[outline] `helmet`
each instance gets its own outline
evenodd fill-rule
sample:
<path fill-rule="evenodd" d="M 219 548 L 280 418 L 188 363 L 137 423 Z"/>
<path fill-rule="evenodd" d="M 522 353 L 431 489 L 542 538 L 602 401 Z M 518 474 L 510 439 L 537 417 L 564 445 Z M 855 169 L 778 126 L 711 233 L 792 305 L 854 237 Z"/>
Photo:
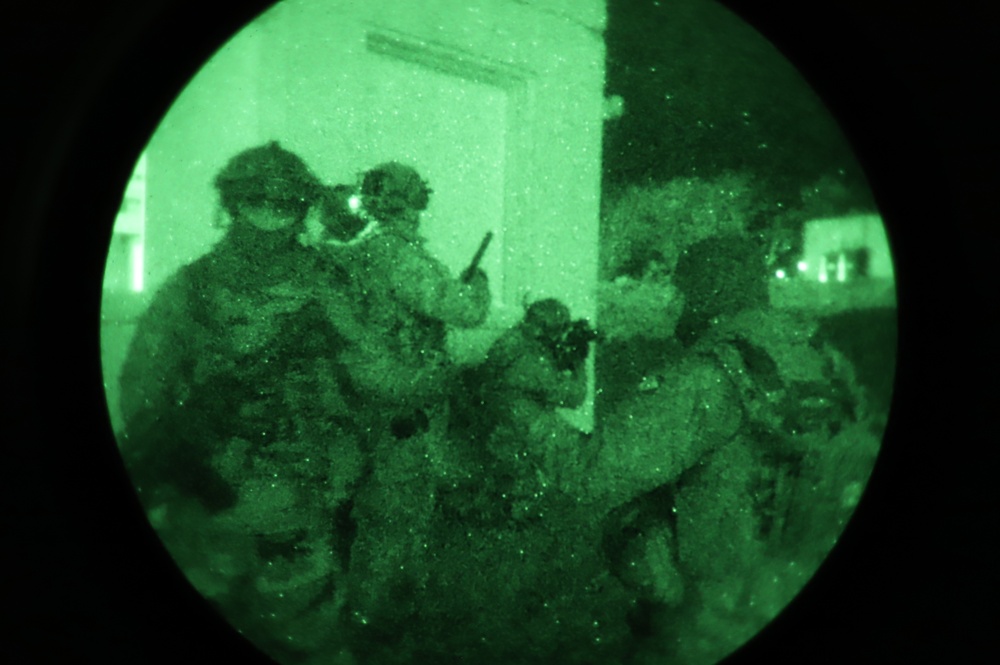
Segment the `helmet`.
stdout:
<path fill-rule="evenodd" d="M 553 298 L 547 298 L 533 303 L 527 308 L 524 319 L 525 323 L 532 327 L 540 335 L 544 337 L 556 337 L 570 324 L 570 312 L 567 306 L 557 299 Z"/>
<path fill-rule="evenodd" d="M 381 221 L 389 220 L 407 210 L 418 211 L 425 210 L 429 202 L 429 197 L 432 191 L 416 170 L 411 167 L 395 162 L 387 162 L 373 168 L 364 174 L 361 189 L 362 200 L 367 211 Z"/>
<path fill-rule="evenodd" d="M 265 145 L 245 150 L 231 159 L 215 178 L 215 186 L 219 190 L 223 206 L 232 213 L 238 202 L 249 201 L 253 202 L 270 201 L 298 202 L 308 205 L 313 203 L 319 192 L 321 184 L 299 156 L 280 147 L 277 141 L 271 141 Z"/>
<path fill-rule="evenodd" d="M 676 332 L 684 341 L 691 341 L 707 328 L 711 319 L 723 315 L 732 315 L 742 310 L 759 308 L 768 306 L 768 291 L 765 250 L 759 242 L 741 235 L 731 234 L 707 238 L 692 244 L 680 254 L 671 281 L 685 296 L 685 308 Z"/>

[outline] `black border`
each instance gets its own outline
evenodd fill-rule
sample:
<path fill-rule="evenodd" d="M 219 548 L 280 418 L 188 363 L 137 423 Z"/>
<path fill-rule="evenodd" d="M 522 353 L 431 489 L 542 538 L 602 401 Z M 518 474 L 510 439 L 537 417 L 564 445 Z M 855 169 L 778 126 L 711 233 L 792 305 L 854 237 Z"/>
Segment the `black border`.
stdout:
<path fill-rule="evenodd" d="M 826 568 L 775 624 L 732 660 L 738 663 L 889 663 L 992 662 L 1000 650 L 991 618 L 997 573 L 990 529 L 998 509 L 994 484 L 997 457 L 987 417 L 998 393 L 986 380 L 993 365 L 994 269 L 998 131 L 994 101 L 1000 22 L 994 2 L 959 0 L 936 5 L 888 0 L 815 0 L 792 2 L 730 0 L 726 3 L 765 34 L 796 63 L 839 118 L 863 161 L 886 219 L 897 264 L 902 337 L 893 416 L 869 493 Z M 217 45 L 269 4 L 258 0 L 211 4 L 185 0 L 97 0 L 85 3 L 43 1 L 4 9 L 5 56 L 4 262 L 4 377 L 9 379 L 4 416 L 2 587 L 5 598 L 0 643 L 13 662 L 191 663 L 266 661 L 210 613 L 174 570 L 145 524 L 114 449 L 99 379 L 98 312 L 103 257 L 118 199 L 136 156 L 171 99 Z"/>

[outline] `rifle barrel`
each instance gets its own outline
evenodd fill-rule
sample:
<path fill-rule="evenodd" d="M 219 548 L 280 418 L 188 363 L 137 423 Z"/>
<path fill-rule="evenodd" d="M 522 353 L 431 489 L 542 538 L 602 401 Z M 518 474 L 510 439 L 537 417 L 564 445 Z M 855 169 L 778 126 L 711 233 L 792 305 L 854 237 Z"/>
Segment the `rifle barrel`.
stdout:
<path fill-rule="evenodd" d="M 468 282 L 474 273 L 482 259 L 493 237 L 493 232 L 489 231 L 485 235 L 478 248 L 473 258 L 464 274 L 464 281 Z"/>

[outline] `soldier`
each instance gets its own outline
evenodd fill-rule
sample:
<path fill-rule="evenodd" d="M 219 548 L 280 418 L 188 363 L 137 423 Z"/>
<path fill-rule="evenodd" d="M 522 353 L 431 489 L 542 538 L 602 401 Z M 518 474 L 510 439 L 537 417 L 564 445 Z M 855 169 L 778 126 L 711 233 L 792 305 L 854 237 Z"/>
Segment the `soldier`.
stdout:
<path fill-rule="evenodd" d="M 576 485 L 564 476 L 579 469 L 572 464 L 594 442 L 563 419 L 556 409 L 580 407 L 586 395 L 585 363 L 594 334 L 585 321 L 571 321 L 569 308 L 554 298 L 530 304 L 522 321 L 504 333 L 490 348 L 485 362 L 473 375 L 481 384 L 472 403 L 481 422 L 477 437 L 454 441 L 463 454 L 451 482 L 441 487 L 427 542 L 428 572 L 418 596 L 420 611 L 406 627 L 415 658 L 420 662 L 542 663 L 616 663 L 629 632 L 625 622 L 629 602 L 623 587 L 610 575 L 600 548 L 600 513 L 563 489 Z"/>
<path fill-rule="evenodd" d="M 366 450 L 372 460 L 371 468 L 355 498 L 353 514 L 358 535 L 352 550 L 350 616 L 359 650 L 381 639 L 376 633 L 396 634 L 415 611 L 413 590 L 422 584 L 419 563 L 425 552 L 427 532 L 436 501 L 436 489 L 448 468 L 446 437 L 449 404 L 455 371 L 445 348 L 448 327 L 470 328 L 481 324 L 487 316 L 490 300 L 487 276 L 477 269 L 458 279 L 426 249 L 419 227 L 420 214 L 428 206 L 431 190 L 414 169 L 391 161 L 365 173 L 360 189 L 361 213 L 375 224 L 376 230 L 352 248 L 349 264 L 359 315 L 371 337 L 378 339 L 381 347 L 354 346 L 343 356 L 353 376 L 381 377 L 380 388 L 363 393 L 363 405 L 357 415 L 368 432 Z"/>
<path fill-rule="evenodd" d="M 692 381 L 695 373 L 713 372 L 731 394 L 729 409 L 739 422 L 728 437 L 698 446 L 697 460 L 683 471 L 676 482 L 635 504 L 640 535 L 654 534 L 674 551 L 674 563 L 684 580 L 683 603 L 678 612 L 658 612 L 674 623 L 682 662 L 717 661 L 748 639 L 789 602 L 827 554 L 850 509 L 841 501 L 844 491 L 868 475 L 878 444 L 865 423 L 865 397 L 845 359 L 817 336 L 817 323 L 804 316 L 769 309 L 764 251 L 751 239 L 736 235 L 706 239 L 689 247 L 680 258 L 672 279 L 686 300 L 676 333 L 687 351 L 679 368 L 664 368 L 663 383 L 682 384 Z"/>
<path fill-rule="evenodd" d="M 380 403 L 379 421 L 391 421 L 394 436 L 408 438 L 435 422 L 444 422 L 439 416 L 440 398 L 448 393 L 454 370 L 445 349 L 448 327 L 469 328 L 482 324 L 488 314 L 490 299 L 488 281 L 484 272 L 478 269 L 461 279 L 454 277 L 444 265 L 427 251 L 419 226 L 420 214 L 427 207 L 431 191 L 413 168 L 392 162 L 373 168 L 364 175 L 360 190 L 361 213 L 373 223 L 374 229 L 357 247 L 350 262 L 353 282 L 365 325 L 388 344 L 395 386 L 370 398 Z M 378 360 L 360 352 L 352 363 L 361 372 Z"/>
<path fill-rule="evenodd" d="M 329 552 L 345 548 L 332 534 L 336 510 L 348 497 L 362 465 L 352 417 L 354 391 L 337 355 L 348 343 L 346 320 L 331 320 L 331 313 L 346 311 L 316 261 L 317 254 L 297 242 L 307 213 L 316 200 L 320 183 L 298 156 L 273 142 L 241 152 L 229 161 L 214 180 L 222 208 L 231 220 L 226 235 L 209 253 L 171 275 L 140 319 L 121 374 L 122 409 L 125 420 L 121 451 L 153 525 L 186 575 L 235 625 L 271 654 L 287 662 L 304 662 L 310 653 L 337 647 L 331 626 L 337 613 L 341 562 Z"/>
<path fill-rule="evenodd" d="M 531 303 L 521 322 L 507 331 L 491 346 L 484 365 L 476 370 L 478 402 L 479 437 L 489 454 L 492 474 L 495 478 L 506 477 L 533 485 L 541 475 L 545 484 L 558 482 L 554 475 L 564 468 L 567 455 L 587 444 L 584 435 L 561 416 L 556 409 L 574 409 L 580 407 L 586 398 L 587 382 L 584 363 L 589 353 L 589 344 L 596 337 L 584 320 L 572 321 L 568 307 L 558 300 L 550 298 Z M 509 491 L 512 497 L 520 493 L 512 487 Z M 530 510 L 526 504 L 519 506 L 518 511 Z"/>

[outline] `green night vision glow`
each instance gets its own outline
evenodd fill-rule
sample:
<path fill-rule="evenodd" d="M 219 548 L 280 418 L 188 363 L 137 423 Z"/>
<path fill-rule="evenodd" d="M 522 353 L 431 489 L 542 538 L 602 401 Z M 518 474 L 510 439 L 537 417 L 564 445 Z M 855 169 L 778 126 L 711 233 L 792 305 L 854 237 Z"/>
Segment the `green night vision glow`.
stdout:
<path fill-rule="evenodd" d="M 194 588 L 257 648 L 285 665 L 430 662 L 709 665 L 741 647 L 787 606 L 820 566 L 861 501 L 880 446 L 890 399 L 895 343 L 894 279 L 886 232 L 867 185 L 837 125 L 791 64 L 750 27 L 710 0 L 621 1 L 397 0 L 283 0 L 228 41 L 181 91 L 138 159 L 109 245 L 102 308 L 102 358 L 111 424 L 151 526 Z"/>

